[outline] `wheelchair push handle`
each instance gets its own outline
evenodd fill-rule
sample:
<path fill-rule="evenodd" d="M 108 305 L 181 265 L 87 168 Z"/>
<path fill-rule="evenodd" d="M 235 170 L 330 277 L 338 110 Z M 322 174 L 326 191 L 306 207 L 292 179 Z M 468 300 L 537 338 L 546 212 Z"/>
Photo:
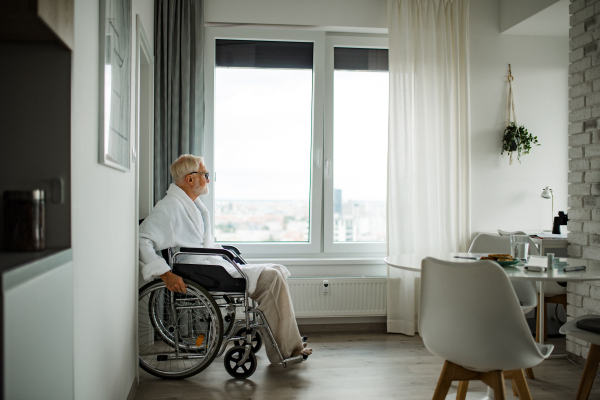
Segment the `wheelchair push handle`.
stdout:
<path fill-rule="evenodd" d="M 241 253 L 236 247 L 229 245 L 223 245 L 222 248 L 230 251 L 234 253 L 236 257 L 235 258 L 234 260 L 239 264 L 243 265 L 247 264 L 247 263 L 243 257 L 242 258 Z"/>
<path fill-rule="evenodd" d="M 233 253 L 237 256 L 240 256 L 241 254 L 241 253 L 235 246 L 229 245 L 223 245 L 222 247 L 227 250 Z"/>

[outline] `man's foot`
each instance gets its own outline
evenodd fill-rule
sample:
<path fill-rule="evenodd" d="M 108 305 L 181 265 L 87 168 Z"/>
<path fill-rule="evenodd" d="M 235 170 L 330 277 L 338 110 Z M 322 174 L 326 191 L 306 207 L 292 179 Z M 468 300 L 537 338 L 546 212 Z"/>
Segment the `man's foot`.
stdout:
<path fill-rule="evenodd" d="M 306 348 L 308 344 L 307 342 L 303 342 L 302 344 L 303 348 Z"/>
<path fill-rule="evenodd" d="M 301 349 L 298 349 L 293 351 L 291 357 L 302 356 L 306 359 L 307 357 L 313 353 L 313 349 L 309 348 L 305 348 Z"/>

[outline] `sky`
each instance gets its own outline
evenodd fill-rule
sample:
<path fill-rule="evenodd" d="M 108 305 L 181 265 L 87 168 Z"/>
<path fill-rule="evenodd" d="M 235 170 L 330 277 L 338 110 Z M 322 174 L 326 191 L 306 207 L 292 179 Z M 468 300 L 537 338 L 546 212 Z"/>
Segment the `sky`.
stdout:
<path fill-rule="evenodd" d="M 312 127 L 312 71 L 305 69 L 274 69 L 216 68 L 215 97 L 215 169 L 217 180 L 212 182 L 216 200 L 309 200 Z M 334 160 L 333 167 L 334 187 L 342 190 L 343 201 L 350 200 L 385 201 L 387 160 L 387 130 L 388 74 L 383 72 L 334 71 Z"/>

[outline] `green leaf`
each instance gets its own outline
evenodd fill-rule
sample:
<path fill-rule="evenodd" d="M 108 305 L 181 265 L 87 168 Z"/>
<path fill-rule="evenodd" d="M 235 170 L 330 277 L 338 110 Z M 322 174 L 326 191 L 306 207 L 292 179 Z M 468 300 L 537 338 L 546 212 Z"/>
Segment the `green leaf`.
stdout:
<path fill-rule="evenodd" d="M 537 136 L 533 136 L 524 126 L 516 126 L 512 121 L 505 129 L 502 141 L 502 149 L 501 153 L 502 155 L 505 151 L 511 153 L 511 147 L 517 147 L 513 151 L 517 151 L 517 157 L 519 161 L 522 154 L 529 154 L 533 143 L 533 145 L 540 146 Z"/>

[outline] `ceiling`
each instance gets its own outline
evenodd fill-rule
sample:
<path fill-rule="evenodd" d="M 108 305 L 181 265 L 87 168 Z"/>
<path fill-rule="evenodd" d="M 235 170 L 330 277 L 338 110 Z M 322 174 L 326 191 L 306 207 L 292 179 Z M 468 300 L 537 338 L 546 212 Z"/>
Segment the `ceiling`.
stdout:
<path fill-rule="evenodd" d="M 569 16 L 569 0 L 561 0 L 516 25 L 503 32 L 503 34 L 514 35 L 546 36 L 565 37 L 569 36 L 570 19 Z"/>

